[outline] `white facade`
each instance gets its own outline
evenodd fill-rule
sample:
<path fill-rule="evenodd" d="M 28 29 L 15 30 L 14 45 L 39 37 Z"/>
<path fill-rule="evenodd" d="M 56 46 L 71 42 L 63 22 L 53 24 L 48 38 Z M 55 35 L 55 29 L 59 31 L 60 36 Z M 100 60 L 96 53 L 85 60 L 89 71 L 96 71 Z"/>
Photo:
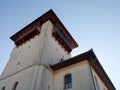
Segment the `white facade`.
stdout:
<path fill-rule="evenodd" d="M 7 85 L 8 82 L 11 82 L 11 79 L 13 82 L 17 81 L 22 81 L 22 79 L 26 81 L 25 82 L 30 82 L 31 74 L 34 78 L 33 74 L 35 74 L 37 76 L 36 74 L 38 73 L 36 70 L 42 66 L 50 68 L 49 67 L 50 64 L 54 64 L 60 62 L 61 58 L 67 59 L 70 58 L 71 55 L 66 52 L 62 46 L 61 47 L 57 41 L 56 42 L 53 36 L 52 38 L 52 34 L 53 26 L 52 24 L 49 20 L 42 25 L 40 32 L 41 31 L 39 35 L 34 37 L 34 38 L 29 41 L 28 41 L 24 44 L 23 45 L 18 47 L 14 47 L 13 51 L 12 51 L 10 59 L 0 78 L 0 86 L 6 86 L 6 88 L 7 90 L 11 90 L 9 88 L 7 89 L 7 86 L 11 85 L 9 84 Z M 26 84 L 24 88 L 22 85 L 20 89 L 23 90 L 30 90 L 31 83 L 27 85 Z M 12 78 L 14 78 L 17 77 L 15 80 Z M 31 81 L 34 81 L 35 78 L 34 79 L 32 78 L 33 80 Z M 36 71 L 36 73 L 32 73 L 35 72 Z M 23 89 L 21 88 L 23 87 Z M 32 88 L 31 90 L 33 90 Z M 37 88 L 36 90 L 38 90 Z M 28 80 L 25 80 L 26 79 Z"/>
<path fill-rule="evenodd" d="M 88 62 L 86 60 L 84 61 L 71 66 L 65 68 L 57 71 L 55 72 L 54 73 L 54 86 L 55 86 L 54 90 L 64 90 L 64 78 L 66 74 L 71 74 L 72 76 L 72 88 L 69 90 L 80 90 L 78 89 L 85 90 L 94 90 L 94 86 L 93 88 L 90 74 Z"/>
<path fill-rule="evenodd" d="M 94 78 L 95 85 L 97 90 L 108 90 L 108 89 L 100 78 L 97 74 L 94 69 L 92 69 Z"/>
<path fill-rule="evenodd" d="M 71 58 L 71 53 L 68 53 L 59 43 L 52 35 L 53 31 L 54 31 L 54 27 L 53 23 L 49 20 L 47 20 L 47 21 L 43 23 L 41 27 L 37 27 L 40 33 L 38 35 L 31 39 L 27 41 L 20 46 L 19 47 L 15 46 L 11 54 L 10 59 L 5 68 L 1 76 L 0 77 L 0 90 L 46 90 L 108 90 L 107 87 L 97 74 L 93 67 L 91 70 L 90 67 L 88 60 L 84 60 L 80 62 L 61 69 L 55 71 L 51 69 L 50 65 L 52 65 L 65 61 L 61 61 L 61 59 L 67 60 L 67 59 Z M 66 89 L 65 88 L 65 81 L 64 79 L 66 74 L 71 74 L 72 78 L 72 88 Z M 97 82 L 99 86 L 99 89 L 95 89 L 95 87 L 98 88 L 95 82 L 94 75 L 97 79 Z M 15 82 L 19 83 L 15 86 Z M 92 74 L 91 72 L 92 69 Z"/>

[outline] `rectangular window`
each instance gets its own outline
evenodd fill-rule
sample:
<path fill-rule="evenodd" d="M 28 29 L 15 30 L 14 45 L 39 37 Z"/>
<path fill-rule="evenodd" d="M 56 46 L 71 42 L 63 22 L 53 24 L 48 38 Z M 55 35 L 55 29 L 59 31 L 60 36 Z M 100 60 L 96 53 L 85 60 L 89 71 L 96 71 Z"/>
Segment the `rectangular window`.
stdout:
<path fill-rule="evenodd" d="M 72 79 L 71 74 L 69 74 L 65 76 L 65 89 L 67 89 L 72 88 Z"/>
<path fill-rule="evenodd" d="M 71 44 L 69 40 L 59 28 L 57 26 L 56 31 L 56 32 L 66 44 L 67 44 L 70 49 L 72 49 L 72 48 Z"/>
<path fill-rule="evenodd" d="M 19 81 L 15 82 L 12 90 L 16 90 L 18 83 L 18 82 Z"/>
<path fill-rule="evenodd" d="M 67 36 L 59 27 L 56 27 L 54 32 L 52 34 L 59 43 L 60 44 L 61 44 L 64 49 L 68 52 L 71 52 L 72 48 L 72 45 L 69 38 Z"/>

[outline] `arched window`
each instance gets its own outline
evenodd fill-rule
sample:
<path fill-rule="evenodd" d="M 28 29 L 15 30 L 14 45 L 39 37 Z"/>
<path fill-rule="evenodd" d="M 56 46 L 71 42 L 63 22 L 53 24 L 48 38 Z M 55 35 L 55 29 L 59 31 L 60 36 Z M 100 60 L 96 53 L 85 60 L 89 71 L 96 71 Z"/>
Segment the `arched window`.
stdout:
<path fill-rule="evenodd" d="M 72 78 L 71 74 L 67 74 L 64 79 L 65 85 L 65 89 L 67 89 L 72 88 Z"/>

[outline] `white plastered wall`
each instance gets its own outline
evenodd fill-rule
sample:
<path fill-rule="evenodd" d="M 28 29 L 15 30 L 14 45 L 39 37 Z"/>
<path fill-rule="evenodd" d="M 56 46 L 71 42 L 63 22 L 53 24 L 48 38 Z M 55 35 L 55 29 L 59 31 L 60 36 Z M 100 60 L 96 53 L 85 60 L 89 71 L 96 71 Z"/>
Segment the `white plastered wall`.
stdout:
<path fill-rule="evenodd" d="M 99 90 L 108 90 L 104 83 L 103 82 L 100 78 L 99 76 L 93 68 L 92 69 L 93 75 L 96 88 L 97 90 L 99 87 Z M 98 85 L 99 86 L 96 85 L 97 83 Z M 95 79 L 96 76 L 96 81 Z"/>
<path fill-rule="evenodd" d="M 67 90 L 94 90 L 94 88 L 92 84 L 92 79 L 90 73 L 89 64 L 87 60 L 85 60 L 81 62 L 67 67 L 63 69 L 59 70 L 54 73 L 54 90 L 65 90 L 64 87 L 64 76 L 67 74 L 71 74 L 72 76 L 72 88 Z"/>
<path fill-rule="evenodd" d="M 35 80 L 37 72 L 37 71 L 39 67 L 40 66 L 35 65 L 37 66 L 33 66 L 27 69 L 15 74 L 14 75 L 9 77 L 2 80 L 2 82 L 0 82 L 0 89 L 2 89 L 2 87 L 5 87 L 5 90 L 12 90 L 13 86 L 14 88 L 14 84 L 17 80 L 18 81 L 18 85 L 16 89 L 17 90 L 34 90 L 34 86 L 35 82 L 36 78 Z"/>
<path fill-rule="evenodd" d="M 56 38 L 52 37 L 52 33 L 53 27 L 52 23 L 49 21 L 48 21 L 42 25 L 40 34 L 37 36 L 36 36 L 29 41 L 28 41 L 25 43 L 18 47 L 14 47 L 13 51 L 12 51 L 10 59 L 5 68 L 1 76 L 1 78 L 3 78 L 13 74 L 24 69 L 36 64 L 42 64 L 40 63 L 48 65 L 51 64 L 58 63 L 63 56 L 65 59 L 70 58 L 70 54 L 67 53 L 55 39 Z"/>
<path fill-rule="evenodd" d="M 42 62 L 40 63 L 48 65 L 52 64 L 50 65 L 52 65 L 56 63 L 60 62 L 61 58 L 65 59 L 65 60 L 71 57 L 71 54 L 66 51 L 65 50 L 62 46 L 63 45 L 58 44 L 60 43 L 55 39 L 56 38 L 52 36 L 53 28 L 53 24 L 49 21 L 48 20 L 48 25 L 44 31 L 44 35 L 45 41 L 44 40 L 44 45 L 43 49 L 44 47 L 42 58 Z"/>
<path fill-rule="evenodd" d="M 36 81 L 37 83 L 35 85 L 35 89 L 33 90 L 53 90 L 53 73 L 52 72 L 48 67 L 41 65 L 42 69 L 42 74 L 40 71 L 38 74 Z"/>
<path fill-rule="evenodd" d="M 49 68 L 50 63 L 51 64 L 54 64 L 59 62 L 61 58 L 67 59 L 70 58 L 71 55 L 66 52 L 59 43 L 55 39 L 52 35 L 53 25 L 51 22 L 52 21 L 46 21 L 41 27 L 40 34 L 36 36 L 30 40 L 18 47 L 14 47 L 13 51 L 12 52 L 9 60 L 1 76 L 0 77 L 0 89 L 5 86 L 6 88 L 6 90 L 11 90 L 11 89 L 13 86 L 14 82 L 18 81 L 19 82 L 18 85 L 17 90 L 39 90 L 42 88 L 44 88 L 40 90 L 44 90 L 50 89 L 48 90 L 53 90 L 52 82 L 50 82 L 54 80 L 53 79 L 52 72 L 48 71 L 50 70 L 45 68 Z M 51 80 L 48 82 L 49 78 Z M 35 87 L 34 84 L 34 83 L 36 83 Z M 34 89 L 33 88 L 34 86 Z"/>

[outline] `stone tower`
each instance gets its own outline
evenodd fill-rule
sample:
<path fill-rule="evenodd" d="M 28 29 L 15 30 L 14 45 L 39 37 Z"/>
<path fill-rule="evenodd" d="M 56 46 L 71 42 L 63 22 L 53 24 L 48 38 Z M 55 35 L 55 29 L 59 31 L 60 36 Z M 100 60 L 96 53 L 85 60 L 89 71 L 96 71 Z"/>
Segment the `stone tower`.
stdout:
<path fill-rule="evenodd" d="M 51 81 L 52 81 L 53 74 L 49 66 L 53 64 L 55 64 L 64 60 L 66 60 L 71 57 L 71 53 L 72 49 L 76 48 L 78 45 L 58 18 L 52 10 L 49 10 L 48 12 L 41 16 L 37 19 L 12 36 L 10 38 L 14 41 L 15 45 L 15 46 L 11 54 L 10 59 L 5 68 L 0 78 L 0 88 L 2 88 L 4 90 L 15 90 L 17 87 L 17 90 L 53 90 Z"/>
<path fill-rule="evenodd" d="M 10 59 L 7 64 L 1 76 L 0 77 L 0 90 L 116 90 L 114 86 L 104 70 L 92 49 L 88 51 L 74 57 L 71 57 L 71 50 L 79 46 L 78 45 L 67 30 L 52 10 L 49 10 L 48 12 L 41 16 L 37 19 L 12 36 L 10 38 L 14 41 L 15 45 L 15 46 L 11 54 Z"/>

